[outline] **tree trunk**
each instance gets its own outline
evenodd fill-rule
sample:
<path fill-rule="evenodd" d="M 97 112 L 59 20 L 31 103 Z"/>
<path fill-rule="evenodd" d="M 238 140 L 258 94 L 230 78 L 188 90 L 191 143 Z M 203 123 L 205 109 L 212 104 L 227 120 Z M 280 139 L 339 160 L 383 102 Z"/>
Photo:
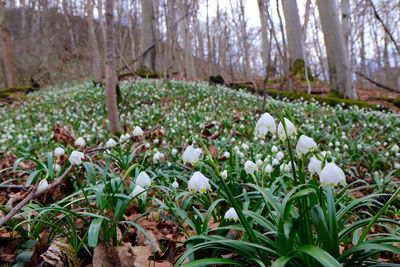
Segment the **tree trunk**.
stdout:
<path fill-rule="evenodd" d="M 329 82 L 331 91 L 335 91 L 341 94 L 346 98 L 357 99 L 357 95 L 352 80 L 352 69 L 351 71 L 348 55 L 345 47 L 344 36 L 339 21 L 336 9 L 336 1 L 317 0 L 318 8 L 323 31 L 327 55 L 329 71 Z"/>
<path fill-rule="evenodd" d="M 181 36 L 183 40 L 184 57 L 183 55 L 184 63 L 184 74 L 185 78 L 195 78 L 196 76 L 195 68 L 193 59 L 192 50 L 191 39 L 189 29 L 189 14 L 188 16 L 189 10 L 189 6 L 185 0 L 179 0 L 178 3 L 178 8 L 179 18 L 180 18 L 184 17 L 182 21 L 179 23 L 180 33 Z"/>
<path fill-rule="evenodd" d="M 2 60 L 1 61 L 4 72 L 6 83 L 6 87 L 12 87 L 16 85 L 16 82 L 14 66 L 12 55 L 12 50 L 10 42 L 10 37 L 7 25 L 5 14 L 5 3 L 0 0 L 0 40 L 1 56 Z"/>
<path fill-rule="evenodd" d="M 262 54 L 263 64 L 265 67 L 266 72 L 266 76 L 268 76 L 268 71 L 267 67 L 269 64 L 269 57 L 268 50 L 270 49 L 269 45 L 268 34 L 268 18 L 266 14 L 268 11 L 267 4 L 266 2 L 262 0 L 258 0 L 258 5 L 260 16 L 261 31 L 262 43 Z"/>
<path fill-rule="evenodd" d="M 87 0 L 87 5 L 88 23 L 89 43 L 92 55 L 92 76 L 94 80 L 99 81 L 101 80 L 102 76 L 101 70 L 102 70 L 100 58 L 100 55 L 95 30 L 93 18 L 93 1 L 95 0 Z"/>
<path fill-rule="evenodd" d="M 293 63 L 297 60 L 305 61 L 303 40 L 302 33 L 302 29 L 300 21 L 298 9 L 297 5 L 296 0 L 283 0 L 283 10 L 285 21 L 286 33 L 287 37 L 287 41 L 289 56 L 289 60 L 290 68 L 292 68 Z"/>
<path fill-rule="evenodd" d="M 142 60 L 141 65 L 147 68 L 151 72 L 155 72 L 155 66 L 156 52 L 154 44 L 155 40 L 154 21 L 154 17 L 153 0 L 141 0 L 142 8 L 142 14 L 141 35 L 140 33 L 141 41 Z"/>
<path fill-rule="evenodd" d="M 118 111 L 116 91 L 117 79 L 116 71 L 115 66 L 114 43 L 113 14 L 114 9 L 113 8 L 114 0 L 106 0 L 105 5 L 106 14 L 105 12 L 106 22 L 105 28 L 106 30 L 106 57 L 105 61 L 106 72 L 105 70 L 106 78 L 106 101 L 110 130 L 111 134 L 116 134 L 120 132 L 120 123 Z"/>
<path fill-rule="evenodd" d="M 345 45 L 346 51 L 349 51 L 349 42 L 350 30 L 349 26 L 350 18 L 350 13 L 349 0 L 341 0 L 341 15 L 342 17 L 341 24 L 343 32 Z"/>

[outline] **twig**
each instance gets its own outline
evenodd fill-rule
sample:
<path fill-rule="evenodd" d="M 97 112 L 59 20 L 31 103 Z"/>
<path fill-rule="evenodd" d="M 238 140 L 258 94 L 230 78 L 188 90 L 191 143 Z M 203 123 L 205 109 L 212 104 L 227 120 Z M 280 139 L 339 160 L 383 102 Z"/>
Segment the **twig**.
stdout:
<path fill-rule="evenodd" d="M 23 185 L 12 185 L 14 184 L 9 185 L 5 184 L 7 185 L 0 185 L 0 189 L 6 189 L 10 188 L 11 189 L 20 189 L 25 190 L 23 189 L 27 190 L 29 188 Z"/>
<path fill-rule="evenodd" d="M 38 191 L 37 190 L 37 186 L 35 185 L 32 189 L 30 193 L 16 206 L 10 211 L 7 215 L 0 219 L 0 227 L 1 227 L 8 221 L 22 208 L 30 201 L 35 198 L 43 194 L 44 193 L 60 184 L 64 178 L 72 169 L 72 165 L 70 165 L 65 171 L 62 175 L 55 179 L 55 181 L 44 188 Z"/>
<path fill-rule="evenodd" d="M 382 84 L 375 81 L 359 72 L 355 72 L 355 74 L 356 74 L 370 82 L 383 89 L 387 89 L 386 90 L 395 92 L 399 93 L 400 91 Z"/>
<path fill-rule="evenodd" d="M 384 30 L 388 35 L 393 43 L 399 55 L 400 55 L 400 49 L 393 37 L 389 30 L 385 24 L 382 20 L 377 12 L 377 11 L 372 1 L 373 0 L 369 0 L 371 6 L 372 6 L 375 16 L 379 21 L 382 25 L 384 29 Z"/>

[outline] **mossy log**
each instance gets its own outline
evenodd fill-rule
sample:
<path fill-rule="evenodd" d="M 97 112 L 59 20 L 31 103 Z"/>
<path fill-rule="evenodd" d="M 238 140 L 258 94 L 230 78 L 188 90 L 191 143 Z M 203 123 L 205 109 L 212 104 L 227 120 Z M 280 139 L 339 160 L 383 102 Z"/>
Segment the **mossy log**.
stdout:
<path fill-rule="evenodd" d="M 17 94 L 21 93 L 26 94 L 34 91 L 40 89 L 35 87 L 34 87 L 31 85 L 25 85 L 21 86 L 18 86 L 1 89 L 0 90 L 0 97 L 17 97 L 15 96 L 21 97 Z"/>

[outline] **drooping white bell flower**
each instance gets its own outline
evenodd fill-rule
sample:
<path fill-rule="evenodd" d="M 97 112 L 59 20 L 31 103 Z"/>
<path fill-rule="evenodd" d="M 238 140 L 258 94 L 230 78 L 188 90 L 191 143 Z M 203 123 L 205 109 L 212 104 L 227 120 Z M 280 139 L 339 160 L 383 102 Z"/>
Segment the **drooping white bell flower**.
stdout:
<path fill-rule="evenodd" d="M 268 163 L 265 167 L 264 171 L 269 174 L 272 173 L 273 169 L 273 167 L 269 164 Z"/>
<path fill-rule="evenodd" d="M 134 136 L 142 136 L 143 134 L 143 130 L 138 126 L 136 126 L 133 131 L 132 134 Z"/>
<path fill-rule="evenodd" d="M 257 167 L 260 167 L 262 165 L 263 161 L 260 159 L 259 158 L 256 162 Z"/>
<path fill-rule="evenodd" d="M 400 169 L 400 163 L 396 163 L 398 162 L 394 163 L 394 168 L 396 169 Z"/>
<path fill-rule="evenodd" d="M 314 156 L 310 159 L 310 161 L 308 165 L 308 169 L 311 174 L 315 174 L 316 173 L 318 174 L 321 170 L 321 168 L 322 162 L 319 160 Z"/>
<path fill-rule="evenodd" d="M 324 168 L 320 171 L 319 176 L 321 185 L 326 186 L 324 185 L 329 185 L 332 187 L 336 186 L 338 183 L 345 184 L 346 184 L 345 175 L 342 169 L 332 162 L 326 164 Z"/>
<path fill-rule="evenodd" d="M 228 177 L 228 173 L 227 170 L 225 170 L 220 173 L 222 178 L 225 179 Z"/>
<path fill-rule="evenodd" d="M 304 154 L 306 154 L 316 148 L 317 146 L 316 142 L 311 138 L 304 135 L 302 135 L 299 139 L 296 147 L 296 151 L 299 157 Z"/>
<path fill-rule="evenodd" d="M 178 153 L 178 151 L 175 147 L 173 150 L 172 148 L 171 155 L 174 156 Z"/>
<path fill-rule="evenodd" d="M 109 148 L 115 147 L 117 144 L 117 142 L 111 138 L 106 142 L 106 147 Z"/>
<path fill-rule="evenodd" d="M 75 145 L 78 146 L 85 146 L 86 144 L 85 140 L 81 137 L 80 137 L 75 141 Z"/>
<path fill-rule="evenodd" d="M 60 156 L 64 154 L 65 152 L 63 148 L 59 147 L 57 147 L 54 151 L 54 155 L 56 156 Z"/>
<path fill-rule="evenodd" d="M 128 133 L 121 135 L 120 139 L 121 143 L 125 142 L 126 141 L 130 138 L 130 134 Z"/>
<path fill-rule="evenodd" d="M 291 121 L 286 118 L 284 118 L 284 119 L 286 126 L 286 130 L 289 137 L 294 137 L 295 134 L 297 134 L 297 131 L 295 127 Z M 280 122 L 278 126 L 278 134 L 280 139 L 282 140 L 286 140 L 286 136 L 284 128 L 282 122 Z"/>
<path fill-rule="evenodd" d="M 274 153 L 278 152 L 278 147 L 274 145 L 273 145 L 271 149 L 271 152 Z"/>
<path fill-rule="evenodd" d="M 275 157 L 272 162 L 272 166 L 275 166 L 279 164 L 279 159 L 278 161 Z"/>
<path fill-rule="evenodd" d="M 249 148 L 249 147 L 245 142 L 244 144 L 243 142 L 242 147 L 244 150 L 248 150 Z"/>
<path fill-rule="evenodd" d="M 141 171 L 137 177 L 135 183 L 135 185 L 140 185 L 138 186 L 144 187 L 149 186 L 151 184 L 151 180 L 147 173 L 145 171 Z"/>
<path fill-rule="evenodd" d="M 229 158 L 230 157 L 230 153 L 227 151 L 226 150 L 223 154 L 223 155 L 225 158 Z"/>
<path fill-rule="evenodd" d="M 395 153 L 399 152 L 399 146 L 396 144 L 394 144 L 391 149 L 391 151 Z"/>
<path fill-rule="evenodd" d="M 59 164 L 54 164 L 53 167 L 56 175 L 61 169 L 61 168 Z"/>
<path fill-rule="evenodd" d="M 234 208 L 231 208 L 225 213 L 224 218 L 224 219 L 228 220 L 232 220 L 237 221 L 239 220 L 238 216 Z"/>
<path fill-rule="evenodd" d="M 273 134 L 275 133 L 276 129 L 276 125 L 274 120 L 272 116 L 268 113 L 264 113 L 261 117 L 257 122 L 255 127 L 255 131 L 261 138 L 265 137 L 268 132 L 270 132 Z"/>
<path fill-rule="evenodd" d="M 184 164 L 189 163 L 192 165 L 195 165 L 199 160 L 199 154 L 192 146 L 188 146 L 184 152 L 183 155 L 183 160 Z"/>
<path fill-rule="evenodd" d="M 208 190 L 211 190 L 211 187 L 209 183 L 209 179 L 205 177 L 202 173 L 198 172 L 195 172 L 190 179 L 188 183 L 188 187 L 189 191 L 204 193 Z"/>
<path fill-rule="evenodd" d="M 175 180 L 171 185 L 172 187 L 176 189 L 177 188 L 179 187 L 179 183 Z"/>
<path fill-rule="evenodd" d="M 357 144 L 357 149 L 360 150 L 363 148 L 361 144 Z"/>
<path fill-rule="evenodd" d="M 280 161 L 284 158 L 284 155 L 282 151 L 279 151 L 276 155 L 276 159 Z"/>
<path fill-rule="evenodd" d="M 245 162 L 245 170 L 247 174 L 254 174 L 255 171 L 258 171 L 258 169 L 257 165 L 253 162 L 248 160 L 248 161 Z"/>
<path fill-rule="evenodd" d="M 72 151 L 71 155 L 70 153 L 69 161 L 70 161 L 72 165 L 80 165 L 82 163 L 82 159 L 85 157 L 83 153 L 78 151 Z"/>
<path fill-rule="evenodd" d="M 135 197 L 143 199 L 147 198 L 146 197 L 147 193 L 144 188 L 139 185 L 136 185 L 133 191 L 131 192 L 130 197 Z"/>
<path fill-rule="evenodd" d="M 47 181 L 48 180 L 41 180 L 38 186 L 37 191 L 39 191 L 44 189 L 48 187 L 49 185 Z"/>

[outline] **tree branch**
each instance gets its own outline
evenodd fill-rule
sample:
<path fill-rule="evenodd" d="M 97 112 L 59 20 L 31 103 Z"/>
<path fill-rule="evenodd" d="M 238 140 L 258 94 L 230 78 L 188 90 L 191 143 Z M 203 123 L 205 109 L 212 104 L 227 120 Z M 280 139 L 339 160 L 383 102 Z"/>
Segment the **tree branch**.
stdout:
<path fill-rule="evenodd" d="M 1 227 L 8 221 L 23 207 L 33 199 L 41 195 L 60 184 L 64 178 L 72 169 L 72 165 L 70 165 L 65 171 L 62 175 L 55 179 L 53 183 L 52 183 L 48 186 L 38 191 L 37 190 L 37 186 L 35 185 L 27 196 L 5 216 L 2 218 L 0 218 L 0 227 Z"/>
<path fill-rule="evenodd" d="M 395 89 L 382 84 L 375 81 L 359 72 L 355 72 L 355 74 L 363 78 L 379 87 L 386 90 L 399 93 L 400 91 L 400 90 Z"/>

